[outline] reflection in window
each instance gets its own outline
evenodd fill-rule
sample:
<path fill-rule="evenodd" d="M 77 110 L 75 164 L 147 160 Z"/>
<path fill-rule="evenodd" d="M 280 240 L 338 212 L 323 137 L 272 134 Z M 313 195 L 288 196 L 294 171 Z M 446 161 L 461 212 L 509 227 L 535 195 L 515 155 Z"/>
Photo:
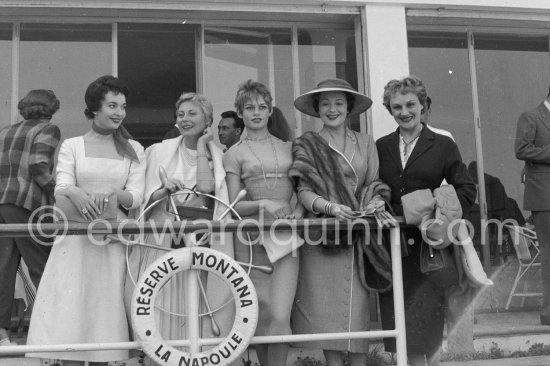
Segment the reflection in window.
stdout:
<path fill-rule="evenodd" d="M 300 86 L 301 94 L 312 89 L 321 81 L 330 78 L 339 78 L 347 80 L 354 88 L 358 88 L 355 40 L 355 34 L 353 29 L 309 29 L 300 28 L 298 32 L 299 54 Z M 320 122 L 314 123 L 314 118 L 303 115 L 302 118 L 304 131 L 315 129 L 320 127 Z M 359 116 L 354 116 L 351 121 L 351 127 L 355 130 L 359 131 Z"/>
<path fill-rule="evenodd" d="M 127 83 L 130 92 L 125 125 L 133 136 L 145 146 L 161 140 L 166 133 L 173 128 L 175 121 L 174 117 L 176 101 L 183 92 L 193 92 L 197 90 L 196 75 L 196 26 L 179 24 L 118 24 L 118 76 Z"/>
<path fill-rule="evenodd" d="M 214 129 L 219 121 L 220 115 L 223 111 L 234 109 L 234 100 L 236 91 L 239 84 L 248 79 L 256 80 L 263 83 L 270 88 L 274 100 L 274 104 L 281 109 L 292 129 L 294 129 L 293 84 L 292 77 L 293 73 L 292 64 L 291 37 L 290 29 L 249 28 L 205 27 L 204 62 L 205 94 L 213 102 L 214 110 Z"/>
<path fill-rule="evenodd" d="M 0 69 L 0 85 L 5 86 L 0 89 L 0 128 L 8 125 L 12 122 L 11 113 L 11 85 L 12 81 L 11 77 L 12 57 L 12 24 L 6 23 L 0 23 L 0 65 L 4 65 Z"/>
<path fill-rule="evenodd" d="M 60 126 L 62 138 L 66 138 L 83 134 L 91 127 L 83 112 L 85 107 L 84 100 L 84 95 L 87 85 L 99 76 L 111 73 L 112 58 L 111 43 L 111 25 L 65 24 L 22 24 L 20 34 L 21 38 L 20 49 L 20 79 L 19 90 L 20 98 L 32 89 L 52 89 L 60 100 L 60 110 L 53 116 L 53 122 Z"/>

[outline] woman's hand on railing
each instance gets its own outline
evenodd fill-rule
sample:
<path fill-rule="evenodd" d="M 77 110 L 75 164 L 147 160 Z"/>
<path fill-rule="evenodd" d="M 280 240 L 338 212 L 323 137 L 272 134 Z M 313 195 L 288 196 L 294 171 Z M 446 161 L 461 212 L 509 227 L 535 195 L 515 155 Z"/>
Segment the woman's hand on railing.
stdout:
<path fill-rule="evenodd" d="M 348 220 L 352 220 L 356 217 L 353 210 L 349 207 L 345 205 L 333 203 L 332 207 L 330 209 L 330 215 L 335 217 L 335 218 Z"/>

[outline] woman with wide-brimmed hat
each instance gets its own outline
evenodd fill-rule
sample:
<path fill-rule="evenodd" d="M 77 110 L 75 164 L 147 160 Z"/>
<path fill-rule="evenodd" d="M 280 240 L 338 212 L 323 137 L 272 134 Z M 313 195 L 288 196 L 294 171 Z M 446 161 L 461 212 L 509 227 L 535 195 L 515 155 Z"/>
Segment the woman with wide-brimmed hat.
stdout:
<path fill-rule="evenodd" d="M 330 79 L 318 84 L 316 88 L 295 99 L 295 107 L 303 113 L 321 119 L 323 126 L 319 133 L 307 132 L 294 141 L 293 150 L 294 161 L 289 174 L 295 182 L 298 198 L 307 210 L 306 218 L 333 217 L 346 220 L 353 219 L 353 212 L 360 208 L 360 197 L 364 188 L 377 180 L 379 163 L 375 143 L 371 136 L 355 132 L 346 127 L 349 116 L 363 113 L 373 104 L 367 96 L 357 92 L 346 80 Z M 292 317 L 293 332 L 298 334 L 363 331 L 369 329 L 369 299 L 367 289 L 362 283 L 359 268 L 358 253 L 355 249 L 361 238 L 344 230 L 306 230 L 303 235 L 307 243 L 301 247 L 299 280 Z M 328 366 L 343 365 L 343 352 L 347 352 L 352 366 L 365 365 L 369 345 L 366 339 L 351 340 L 336 340 L 313 342 L 305 342 L 299 346 L 323 349 Z M 386 278 L 390 278 L 390 269 L 386 268 Z"/>

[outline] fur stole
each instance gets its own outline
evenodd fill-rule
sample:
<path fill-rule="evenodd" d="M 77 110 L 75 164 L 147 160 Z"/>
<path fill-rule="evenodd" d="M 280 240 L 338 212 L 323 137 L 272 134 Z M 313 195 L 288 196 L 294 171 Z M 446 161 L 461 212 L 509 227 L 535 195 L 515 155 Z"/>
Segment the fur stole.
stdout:
<path fill-rule="evenodd" d="M 361 204 L 349 186 L 343 184 L 345 177 L 336 155 L 325 140 L 318 133 L 307 132 L 293 142 L 293 163 L 288 175 L 293 179 L 295 186 L 306 187 L 327 200 L 346 205 L 355 210 L 360 209 Z M 384 291 L 391 288 L 391 263 L 389 254 L 385 246 L 377 244 L 372 245 L 371 242 L 376 242 L 376 236 L 365 233 L 360 236 L 356 243 L 358 263 L 361 272 L 362 282 L 365 287 L 373 290 Z M 362 200 L 368 199 L 367 197 L 382 191 L 387 185 L 381 185 L 377 182 L 378 190 L 375 186 L 363 188 L 370 192 L 361 195 Z"/>

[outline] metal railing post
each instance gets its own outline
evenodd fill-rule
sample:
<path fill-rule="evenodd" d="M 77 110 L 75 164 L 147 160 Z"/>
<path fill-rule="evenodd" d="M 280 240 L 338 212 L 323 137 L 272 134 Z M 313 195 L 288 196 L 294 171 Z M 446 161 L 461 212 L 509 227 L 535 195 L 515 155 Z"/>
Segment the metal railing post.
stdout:
<path fill-rule="evenodd" d="M 406 340 L 405 321 L 404 296 L 403 291 L 403 282 L 402 269 L 401 250 L 400 227 L 390 228 L 391 253 L 392 259 L 392 272 L 394 305 L 395 323 L 396 336 L 397 366 L 407 366 Z"/>

